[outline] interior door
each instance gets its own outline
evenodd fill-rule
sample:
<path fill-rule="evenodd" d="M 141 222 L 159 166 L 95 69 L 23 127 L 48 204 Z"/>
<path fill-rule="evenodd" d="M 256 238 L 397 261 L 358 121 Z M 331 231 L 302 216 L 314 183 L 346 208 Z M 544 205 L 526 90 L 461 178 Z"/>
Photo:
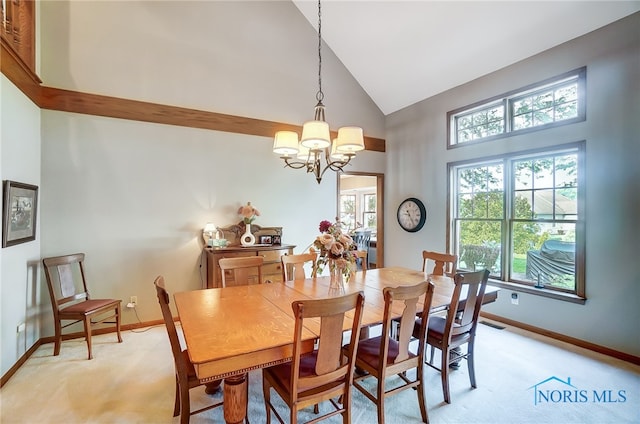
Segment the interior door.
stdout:
<path fill-rule="evenodd" d="M 345 226 L 352 230 L 359 228 L 371 229 L 372 234 L 369 252 L 369 260 L 370 266 L 379 268 L 384 266 L 384 174 L 360 172 L 344 172 L 339 174 L 337 192 L 337 201 L 338 209 L 337 214 Z"/>

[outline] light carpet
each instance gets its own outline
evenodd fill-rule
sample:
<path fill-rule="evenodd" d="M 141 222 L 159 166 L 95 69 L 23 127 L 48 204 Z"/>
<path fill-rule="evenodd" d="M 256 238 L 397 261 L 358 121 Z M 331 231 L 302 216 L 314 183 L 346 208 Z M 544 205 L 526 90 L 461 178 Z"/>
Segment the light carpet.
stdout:
<path fill-rule="evenodd" d="M 515 328 L 498 329 L 487 325 L 479 325 L 476 352 L 476 373 L 478 389 L 471 389 L 465 361 L 450 377 L 452 404 L 444 404 L 439 373 L 426 366 L 427 402 L 430 421 L 434 423 L 640 423 L 640 367 L 632 364 Z M 180 419 L 172 417 L 174 394 L 174 374 L 170 346 L 164 327 L 153 327 L 148 329 L 124 332 L 122 344 L 115 343 L 115 335 L 109 334 L 94 337 L 94 360 L 88 361 L 85 341 L 81 339 L 63 342 L 60 356 L 52 356 L 53 344 L 42 345 L 0 391 L 0 420 L 4 423 L 177 423 Z M 386 422 L 390 424 L 421 423 L 416 392 L 409 390 L 387 399 Z M 260 371 L 250 373 L 249 417 L 252 424 L 266 422 Z M 375 405 L 354 388 L 352 423 L 369 424 L 377 421 Z M 216 409 L 191 417 L 191 423 L 223 423 L 222 409 Z M 191 390 L 193 409 L 210 400 L 201 388 Z M 314 416 L 311 410 L 300 413 L 300 423 Z M 288 417 L 288 409 L 281 403 L 281 413 Z M 338 416 L 324 422 L 335 423 L 342 422 Z"/>

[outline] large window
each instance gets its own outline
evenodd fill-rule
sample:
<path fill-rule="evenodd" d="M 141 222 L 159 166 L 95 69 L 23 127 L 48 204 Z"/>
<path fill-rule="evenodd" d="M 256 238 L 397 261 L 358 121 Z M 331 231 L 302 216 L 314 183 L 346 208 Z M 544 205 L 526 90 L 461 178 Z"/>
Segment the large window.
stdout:
<path fill-rule="evenodd" d="M 511 154 L 487 160 L 480 160 L 450 165 L 453 192 L 452 217 L 453 249 L 459 257 L 459 268 L 469 270 L 488 268 L 491 272 L 491 278 L 537 289 L 546 292 L 584 298 L 584 234 L 583 230 L 584 168 L 584 142 L 557 147 L 552 150 Z"/>
<path fill-rule="evenodd" d="M 586 69 L 582 68 L 537 84 L 510 92 L 492 99 L 453 111 L 448 113 L 448 123 L 449 127 L 448 142 L 449 147 L 461 145 L 476 141 L 483 141 L 506 136 L 515 133 L 542 129 L 551 126 L 567 124 L 584 120 L 586 116 L 584 93 Z"/>

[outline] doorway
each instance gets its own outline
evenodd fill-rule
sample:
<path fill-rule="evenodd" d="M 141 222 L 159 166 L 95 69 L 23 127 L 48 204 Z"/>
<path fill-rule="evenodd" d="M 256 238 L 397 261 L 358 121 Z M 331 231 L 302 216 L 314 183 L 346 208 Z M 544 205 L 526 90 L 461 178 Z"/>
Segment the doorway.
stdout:
<path fill-rule="evenodd" d="M 338 208 L 337 215 L 350 232 L 359 231 L 371 231 L 371 236 L 368 251 L 368 262 L 370 268 L 380 268 L 384 266 L 384 174 L 360 172 L 344 172 L 339 174 L 337 192 L 337 202 Z"/>

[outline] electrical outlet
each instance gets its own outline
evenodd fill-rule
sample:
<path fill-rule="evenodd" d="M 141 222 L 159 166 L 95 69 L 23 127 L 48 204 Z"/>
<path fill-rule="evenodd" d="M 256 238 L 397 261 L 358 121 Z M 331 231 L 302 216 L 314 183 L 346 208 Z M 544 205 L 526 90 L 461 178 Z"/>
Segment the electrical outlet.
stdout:
<path fill-rule="evenodd" d="M 137 296 L 131 296 L 130 299 L 130 303 L 135 304 L 133 305 L 137 304 Z"/>
<path fill-rule="evenodd" d="M 511 303 L 515 305 L 518 305 L 519 303 L 519 298 L 518 293 L 512 293 L 511 296 Z"/>
<path fill-rule="evenodd" d="M 24 323 L 20 323 L 17 327 L 17 333 L 19 333 L 24 332 L 26 328 L 26 324 L 23 322 Z"/>

